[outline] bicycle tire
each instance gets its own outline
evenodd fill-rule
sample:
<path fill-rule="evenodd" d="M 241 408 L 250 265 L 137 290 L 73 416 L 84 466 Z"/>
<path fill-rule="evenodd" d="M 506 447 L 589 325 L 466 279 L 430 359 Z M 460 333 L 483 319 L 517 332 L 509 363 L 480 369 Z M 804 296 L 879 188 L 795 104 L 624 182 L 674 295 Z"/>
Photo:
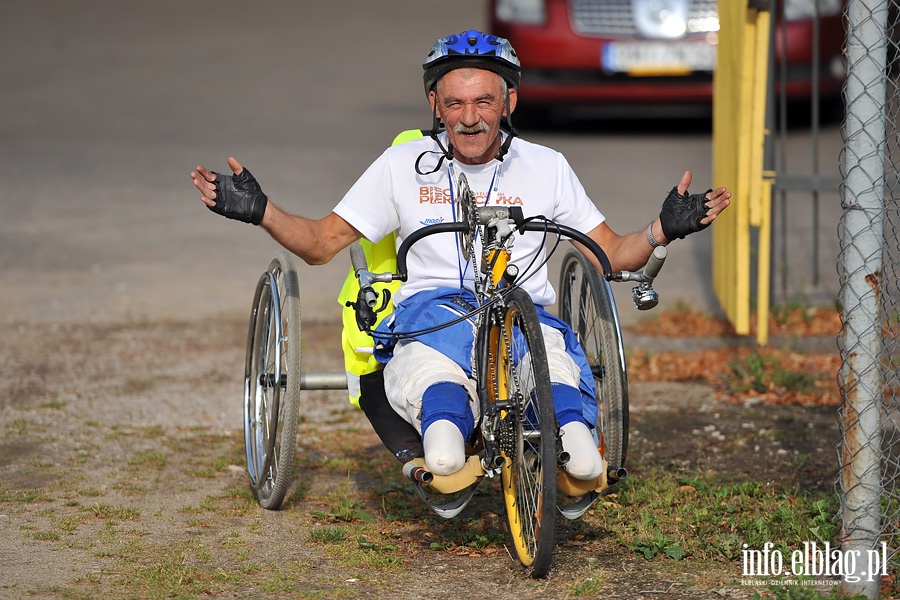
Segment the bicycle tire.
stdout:
<path fill-rule="evenodd" d="M 299 408 L 301 363 L 301 342 L 299 280 L 290 256 L 284 251 L 273 258 L 267 271 L 260 277 L 254 297 L 249 326 L 245 367 L 244 404 L 245 452 L 250 483 L 260 505 L 270 511 L 280 508 L 288 488 L 292 482 Z"/>
<path fill-rule="evenodd" d="M 560 280 L 559 316 L 571 326 L 585 353 L 595 380 L 598 415 L 596 425 L 601 451 L 609 466 L 624 467 L 627 454 L 629 419 L 627 373 L 621 329 L 613 295 L 608 281 L 601 277 L 596 269 L 581 252 L 571 248 L 563 259 Z M 606 493 L 614 491 L 615 487 L 610 485 Z"/>
<path fill-rule="evenodd" d="M 499 323 L 495 312 L 488 336 L 488 376 L 494 381 L 488 396 L 491 401 L 514 399 L 510 410 L 501 413 L 498 435 L 501 452 L 505 460 L 500 472 L 508 527 L 513 553 L 532 578 L 545 577 L 550 569 L 555 541 L 556 507 L 556 476 L 558 428 L 556 422 L 546 352 L 537 313 L 531 298 L 522 289 L 515 289 L 509 294 Z"/>

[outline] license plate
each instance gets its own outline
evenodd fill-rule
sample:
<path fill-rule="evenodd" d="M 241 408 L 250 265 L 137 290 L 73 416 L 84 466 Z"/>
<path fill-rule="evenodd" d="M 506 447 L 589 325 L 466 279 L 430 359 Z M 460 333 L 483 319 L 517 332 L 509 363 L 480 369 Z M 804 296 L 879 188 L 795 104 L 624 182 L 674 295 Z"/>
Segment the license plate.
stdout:
<path fill-rule="evenodd" d="M 700 71 L 710 72 L 714 69 L 716 60 L 716 46 L 704 41 L 676 41 L 670 42 L 637 41 L 633 42 L 610 42 L 602 48 L 601 66 L 605 72 L 626 73 L 637 76 L 658 75 L 684 75 Z"/>

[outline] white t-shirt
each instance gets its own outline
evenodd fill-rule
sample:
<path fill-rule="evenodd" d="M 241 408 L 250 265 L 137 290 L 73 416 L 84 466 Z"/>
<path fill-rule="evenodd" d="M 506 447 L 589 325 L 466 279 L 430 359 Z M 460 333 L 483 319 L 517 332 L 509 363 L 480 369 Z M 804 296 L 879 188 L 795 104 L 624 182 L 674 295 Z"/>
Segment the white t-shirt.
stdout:
<path fill-rule="evenodd" d="M 587 195 L 577 177 L 564 157 L 557 151 L 515 138 L 502 162 L 495 160 L 483 165 L 466 165 L 445 160 L 434 174 L 419 175 L 414 168 L 421 155 L 420 170 L 426 172 L 435 167 L 441 155 L 439 148 L 429 136 L 389 148 L 369 167 L 333 210 L 371 241 L 376 242 L 392 231 L 398 231 L 398 246 L 412 232 L 426 225 L 457 220 L 455 212 L 459 172 L 465 174 L 478 204 L 520 206 L 525 217 L 539 215 L 587 234 L 604 221 L 604 217 Z M 441 233 L 421 239 L 412 246 L 407 260 L 408 280 L 394 296 L 396 305 L 420 291 L 442 287 L 466 287 L 473 290 L 473 268 L 462 257 L 455 233 Z M 519 281 L 531 275 L 522 285 L 537 305 L 548 306 L 555 302 L 556 294 L 547 276 L 543 232 L 516 233 L 511 259 L 519 268 Z M 442 132 L 442 143 L 446 146 L 446 134 Z M 476 244 L 476 255 L 480 257 L 480 246 Z"/>

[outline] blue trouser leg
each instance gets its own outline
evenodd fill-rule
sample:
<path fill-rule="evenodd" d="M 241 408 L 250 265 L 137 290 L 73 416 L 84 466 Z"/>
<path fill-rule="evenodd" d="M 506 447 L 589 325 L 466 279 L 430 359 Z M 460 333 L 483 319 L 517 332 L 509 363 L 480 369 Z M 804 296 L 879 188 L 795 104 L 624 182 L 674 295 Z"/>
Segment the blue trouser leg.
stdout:
<path fill-rule="evenodd" d="M 553 383 L 551 384 L 553 402 L 558 424 L 560 427 L 572 421 L 580 421 L 584 423 L 582 408 L 582 398 L 580 390 L 567 384 L 559 383 Z"/>
<path fill-rule="evenodd" d="M 423 395 L 422 405 L 421 428 L 423 435 L 429 426 L 437 420 L 447 420 L 455 424 L 463 435 L 463 439 L 468 440 L 474 431 L 474 419 L 466 389 L 456 383 L 440 382 L 428 387 Z"/>

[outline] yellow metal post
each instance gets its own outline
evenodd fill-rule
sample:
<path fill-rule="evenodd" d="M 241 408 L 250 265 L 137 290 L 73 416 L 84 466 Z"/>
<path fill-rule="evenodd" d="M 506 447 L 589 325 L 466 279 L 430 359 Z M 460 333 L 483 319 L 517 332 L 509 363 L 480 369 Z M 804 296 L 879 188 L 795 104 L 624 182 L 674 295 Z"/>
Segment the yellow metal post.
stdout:
<path fill-rule="evenodd" d="M 750 226 L 758 228 L 757 250 L 757 343 L 764 346 L 768 340 L 769 291 L 770 271 L 771 227 L 771 190 L 774 179 L 774 173 L 764 171 L 764 150 L 767 133 L 765 122 L 769 57 L 770 14 L 768 10 L 755 11 L 755 26 L 753 95 L 754 101 L 749 143 L 751 148 L 751 188 L 750 193 L 751 205 Z"/>
<path fill-rule="evenodd" d="M 733 193 L 731 208 L 720 216 L 713 230 L 713 287 L 722 307 L 738 334 L 748 334 L 750 329 L 751 264 L 752 244 L 751 228 L 757 228 L 757 303 L 758 319 L 757 340 L 761 345 L 767 342 L 769 278 L 770 204 L 772 174 L 763 174 L 763 163 L 765 135 L 765 116 L 770 24 L 768 11 L 748 7 L 746 1 L 724 0 L 719 3 L 720 26 L 717 67 L 714 77 L 713 170 L 715 185 L 727 185 Z"/>

